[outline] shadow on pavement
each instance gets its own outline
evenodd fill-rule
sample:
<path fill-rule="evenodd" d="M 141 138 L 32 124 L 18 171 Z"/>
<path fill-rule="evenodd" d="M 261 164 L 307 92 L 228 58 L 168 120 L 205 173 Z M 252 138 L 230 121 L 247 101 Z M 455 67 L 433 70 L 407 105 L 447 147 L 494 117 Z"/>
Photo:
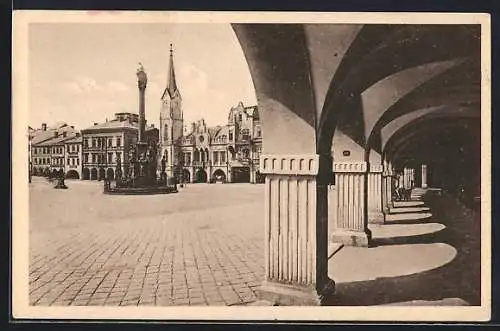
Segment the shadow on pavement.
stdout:
<path fill-rule="evenodd" d="M 424 243 L 442 243 L 450 245 L 456 249 L 457 255 L 452 261 L 438 268 L 406 276 L 377 278 L 373 280 L 337 283 L 336 288 L 336 294 L 327 300 L 326 305 L 349 306 L 360 306 L 403 303 L 414 301 L 420 302 L 429 301 L 435 301 L 436 305 L 451 298 L 458 298 L 461 304 L 480 305 L 480 262 L 480 215 L 464 208 L 458 201 L 448 194 L 439 195 L 430 192 L 422 198 L 432 210 L 434 221 L 438 220 L 445 228 L 435 233 L 413 236 L 394 238 L 387 238 L 377 243 L 381 245 L 411 244 Z M 421 220 L 422 223 L 429 220 Z"/>

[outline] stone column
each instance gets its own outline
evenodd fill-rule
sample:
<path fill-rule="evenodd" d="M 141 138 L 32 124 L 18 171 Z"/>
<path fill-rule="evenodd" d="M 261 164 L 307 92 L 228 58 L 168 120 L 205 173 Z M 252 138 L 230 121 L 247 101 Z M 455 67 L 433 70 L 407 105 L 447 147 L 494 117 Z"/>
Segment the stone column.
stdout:
<path fill-rule="evenodd" d="M 382 208 L 382 178 L 383 166 L 380 164 L 370 164 L 370 171 L 368 174 L 368 222 L 376 224 L 384 224 L 384 216 Z"/>
<path fill-rule="evenodd" d="M 331 233 L 331 240 L 353 246 L 361 246 L 368 247 L 371 239 L 371 233 L 367 226 L 367 220 L 368 216 L 366 206 L 366 200 L 365 192 L 367 181 L 367 162 L 335 162 L 333 165 L 333 170 L 335 174 L 335 178 L 337 199 L 337 208 L 335 218 L 335 227 Z"/>
<path fill-rule="evenodd" d="M 393 194 L 393 171 L 392 166 L 390 162 L 384 162 L 383 181 L 383 197 L 382 208 L 385 215 L 389 214 L 389 210 L 393 207 L 392 192 Z"/>
<path fill-rule="evenodd" d="M 406 188 L 404 189 L 409 188 L 409 184 L 410 174 L 409 175 L 410 169 L 406 167 L 404 167 L 403 172 L 403 187 Z"/>
<path fill-rule="evenodd" d="M 421 186 L 422 188 L 426 188 L 428 187 L 427 180 L 427 166 L 426 164 L 422 164 L 421 167 Z"/>
<path fill-rule="evenodd" d="M 319 179 L 320 159 L 319 155 L 262 155 L 260 172 L 265 175 L 265 280 L 259 292 L 261 298 L 280 305 L 320 305 L 334 290 L 334 282 L 328 278 L 327 271 L 327 220 L 327 185 Z M 329 171 L 331 174 L 331 162 Z"/>

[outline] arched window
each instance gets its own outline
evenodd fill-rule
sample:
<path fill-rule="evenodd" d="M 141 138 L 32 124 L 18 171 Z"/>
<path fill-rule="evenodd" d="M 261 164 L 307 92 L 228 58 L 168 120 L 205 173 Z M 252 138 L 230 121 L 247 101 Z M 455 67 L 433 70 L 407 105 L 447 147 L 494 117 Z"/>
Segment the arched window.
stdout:
<path fill-rule="evenodd" d="M 198 149 L 195 149 L 193 158 L 195 162 L 198 162 L 200 159 L 200 154 Z"/>
<path fill-rule="evenodd" d="M 165 150 L 164 153 L 165 162 L 168 162 L 168 151 Z"/>

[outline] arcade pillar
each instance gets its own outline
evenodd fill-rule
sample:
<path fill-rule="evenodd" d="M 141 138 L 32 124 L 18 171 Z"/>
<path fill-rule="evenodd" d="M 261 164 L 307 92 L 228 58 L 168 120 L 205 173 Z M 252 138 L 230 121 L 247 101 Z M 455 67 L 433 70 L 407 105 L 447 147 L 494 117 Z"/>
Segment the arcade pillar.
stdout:
<path fill-rule="evenodd" d="M 382 200 L 382 206 L 383 212 L 386 216 L 389 212 L 389 210 L 393 205 L 392 195 L 393 191 L 393 174 L 392 163 L 384 161 L 384 170 L 382 175 L 383 179 L 382 181 L 383 185 Z"/>
<path fill-rule="evenodd" d="M 370 172 L 366 175 L 368 175 L 368 223 L 380 224 L 384 223 L 384 216 L 382 206 L 382 178 L 383 166 L 380 164 L 370 164 Z"/>
<path fill-rule="evenodd" d="M 426 188 L 428 187 L 427 180 L 427 166 L 426 164 L 422 164 L 421 167 L 421 186 L 422 188 Z"/>
<path fill-rule="evenodd" d="M 327 267 L 327 248 L 328 234 L 327 223 L 328 219 L 327 210 L 327 180 L 322 180 L 318 174 L 322 162 L 328 169 L 327 173 L 331 174 L 331 158 L 327 159 L 316 155 L 262 155 L 260 163 L 261 167 L 260 172 L 265 175 L 265 280 L 259 292 L 260 296 L 264 299 L 282 305 L 321 305 L 329 295 L 333 294 L 334 288 L 334 282 L 328 278 Z"/>
<path fill-rule="evenodd" d="M 337 207 L 334 215 L 335 219 L 333 223 L 335 227 L 331 232 L 331 241 L 343 243 L 347 245 L 367 247 L 371 240 L 371 233 L 367 226 L 367 220 L 368 216 L 365 203 L 365 193 L 367 178 L 367 162 L 335 162 L 333 165 L 333 170 L 335 177 L 337 200 Z"/>

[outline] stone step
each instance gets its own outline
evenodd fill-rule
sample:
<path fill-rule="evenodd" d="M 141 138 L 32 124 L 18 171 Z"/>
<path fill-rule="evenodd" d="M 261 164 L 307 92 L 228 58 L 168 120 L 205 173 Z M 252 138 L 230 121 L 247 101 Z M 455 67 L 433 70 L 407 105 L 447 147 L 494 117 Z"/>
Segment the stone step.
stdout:
<path fill-rule="evenodd" d="M 418 206 L 416 207 L 402 207 L 390 208 L 389 211 L 390 214 L 407 213 L 413 213 L 426 212 L 430 211 L 430 208 L 425 206 Z"/>

